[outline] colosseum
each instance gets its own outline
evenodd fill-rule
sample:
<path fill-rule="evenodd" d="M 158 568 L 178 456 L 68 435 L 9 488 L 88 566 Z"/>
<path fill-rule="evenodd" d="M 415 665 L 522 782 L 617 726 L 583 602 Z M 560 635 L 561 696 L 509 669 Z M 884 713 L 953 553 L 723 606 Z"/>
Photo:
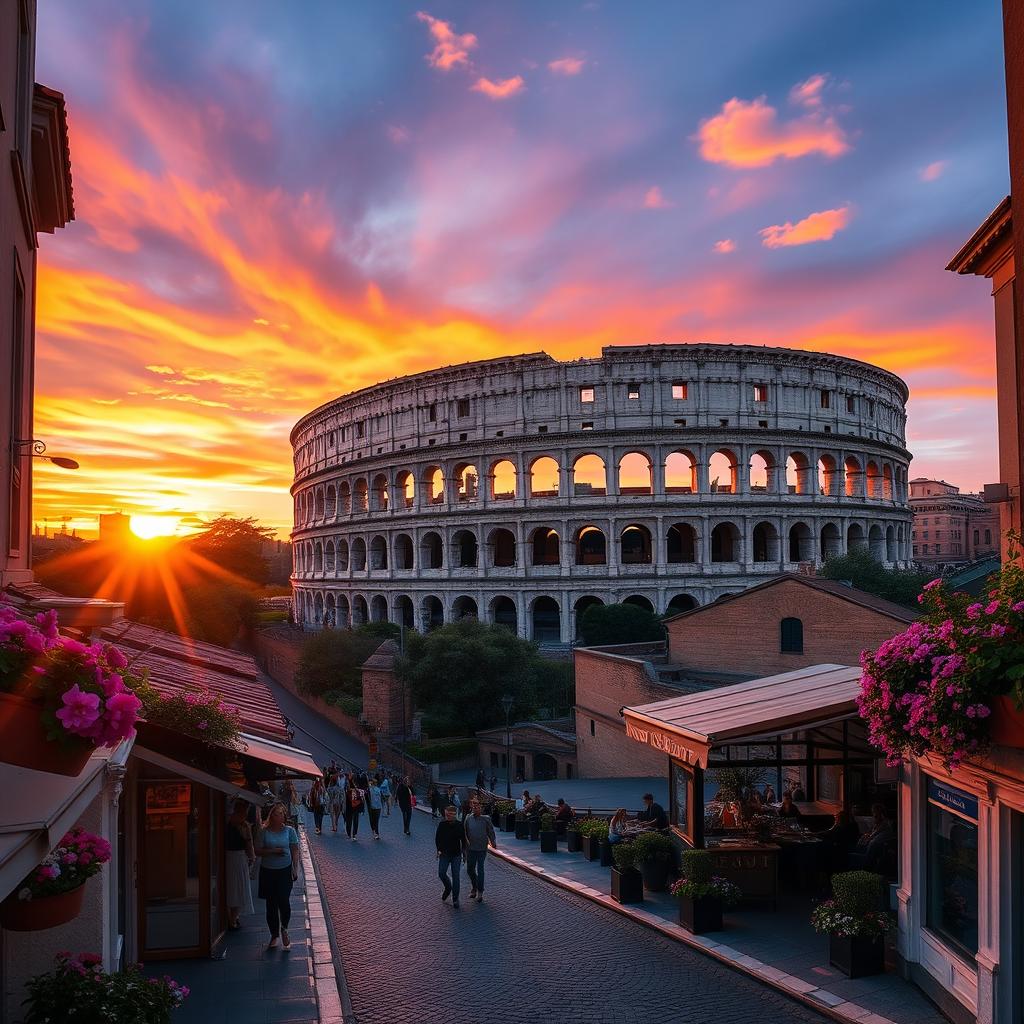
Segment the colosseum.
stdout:
<path fill-rule="evenodd" d="M 593 603 L 631 602 L 662 613 L 707 603 L 781 571 L 804 571 L 827 556 L 866 546 L 880 559 L 897 565 L 909 560 L 908 453 L 905 444 L 907 386 L 899 377 L 869 364 L 828 354 L 753 346 L 686 344 L 606 347 L 600 357 L 561 362 L 542 352 L 450 366 L 387 381 L 332 400 L 299 420 L 291 434 L 294 458 L 294 593 L 297 618 L 311 627 L 389 620 L 422 630 L 467 616 L 503 624 L 544 645 L 571 644 L 583 611 Z"/>

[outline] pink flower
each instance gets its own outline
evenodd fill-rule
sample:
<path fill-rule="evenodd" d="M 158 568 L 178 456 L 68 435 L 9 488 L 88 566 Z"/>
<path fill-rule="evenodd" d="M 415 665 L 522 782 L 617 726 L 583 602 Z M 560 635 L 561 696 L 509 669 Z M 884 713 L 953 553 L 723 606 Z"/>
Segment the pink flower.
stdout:
<path fill-rule="evenodd" d="M 65 706 L 56 712 L 56 716 L 62 723 L 66 731 L 78 735 L 87 736 L 90 729 L 100 716 L 98 695 L 82 691 L 76 684 L 63 694 L 62 702 Z"/>
<path fill-rule="evenodd" d="M 1000 608 L 1000 603 L 998 599 L 991 602 L 985 609 L 985 615 L 993 615 Z"/>

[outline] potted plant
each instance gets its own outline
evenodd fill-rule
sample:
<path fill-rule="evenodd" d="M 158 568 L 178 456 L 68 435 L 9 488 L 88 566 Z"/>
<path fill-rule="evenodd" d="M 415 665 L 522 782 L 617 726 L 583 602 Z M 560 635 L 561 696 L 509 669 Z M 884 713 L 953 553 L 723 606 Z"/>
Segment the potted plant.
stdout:
<path fill-rule="evenodd" d="M 554 816 L 550 813 L 544 813 L 540 819 L 540 848 L 542 853 L 556 853 L 558 836 L 555 826 L 555 821 Z"/>
<path fill-rule="evenodd" d="M 816 931 L 830 934 L 830 963 L 854 979 L 884 972 L 884 937 L 894 922 L 891 913 L 881 909 L 884 880 L 880 875 L 866 871 L 849 871 L 834 875 L 832 879 L 833 898 L 820 903 L 812 913 L 812 924 Z"/>
<path fill-rule="evenodd" d="M 530 830 L 529 826 L 529 822 L 524 812 L 518 811 L 515 815 L 514 833 L 516 839 L 528 839 Z"/>
<path fill-rule="evenodd" d="M 645 888 L 652 891 L 664 891 L 667 885 L 669 869 L 673 853 L 673 845 L 668 836 L 655 832 L 646 832 L 632 840 L 635 852 L 635 860 L 641 871 Z"/>
<path fill-rule="evenodd" d="M 996 586 L 980 602 L 969 595 L 948 592 L 940 579 L 927 583 L 918 599 L 923 609 L 923 619 L 862 657 L 862 691 L 857 704 L 873 744 L 883 751 L 890 766 L 897 766 L 906 755 L 934 754 L 950 772 L 967 758 L 983 754 L 992 743 L 1014 747 L 1024 746 L 1024 569 L 1012 562 L 1001 569 Z M 1012 559 L 1021 537 L 1010 534 Z"/>
<path fill-rule="evenodd" d="M 742 896 L 738 886 L 728 880 L 712 874 L 712 857 L 706 849 L 684 850 L 681 856 L 681 878 L 671 886 L 671 893 L 679 899 L 679 924 L 695 935 L 723 929 L 722 916 L 723 907 L 736 905 Z"/>
<path fill-rule="evenodd" d="M 111 856 L 111 848 L 107 840 L 75 827 L 62 838 L 61 842 L 0 905 L 0 925 L 11 931 L 39 931 L 67 923 L 81 912 L 86 880 L 99 872 Z"/>
<path fill-rule="evenodd" d="M 587 861 L 599 861 L 601 853 L 601 843 L 607 836 L 608 824 L 602 819 L 591 818 L 581 823 L 579 829 L 582 836 L 582 851 Z"/>
<path fill-rule="evenodd" d="M 726 767 L 713 769 L 708 773 L 711 780 L 718 788 L 718 798 L 741 803 L 752 793 L 762 787 L 769 777 L 769 771 L 765 768 L 750 766 L 746 767 Z"/>
<path fill-rule="evenodd" d="M 635 851 L 632 843 L 624 841 L 613 845 L 613 865 L 611 871 L 611 895 L 618 903 L 638 903 L 643 901 L 643 878 L 635 863 Z"/>
<path fill-rule="evenodd" d="M 567 852 L 582 852 L 582 833 L 580 829 L 581 822 L 577 821 L 568 823 L 565 833 L 567 844 Z"/>
<path fill-rule="evenodd" d="M 55 611 L 37 614 L 31 621 L 22 618 L 9 603 L 0 602 L 0 748 L 5 763 L 69 776 L 78 775 L 95 748 L 113 745 L 134 735 L 141 702 L 123 673 L 128 661 L 115 647 L 98 643 L 87 645 L 58 633 Z"/>
<path fill-rule="evenodd" d="M 142 701 L 144 718 L 147 723 L 158 725 L 209 744 L 224 747 L 240 747 L 240 713 L 238 708 L 228 704 L 215 694 L 202 687 L 191 686 L 175 693 L 161 694 L 145 681 L 135 691 Z"/>
<path fill-rule="evenodd" d="M 513 801 L 509 800 L 497 800 L 494 805 L 492 819 L 495 828 L 507 832 L 514 831 L 514 816 L 515 806 Z M 511 817 L 511 827 L 508 825 Z"/>
<path fill-rule="evenodd" d="M 72 1017 L 85 1021 L 103 1021 L 109 1024 L 169 1024 L 172 1011 L 183 1003 L 190 990 L 167 977 L 145 977 L 137 964 L 111 974 L 103 970 L 101 957 L 93 953 L 59 953 L 54 970 L 30 979 L 26 986 L 27 991 L 25 1024 L 43 1024 Z"/>
<path fill-rule="evenodd" d="M 541 821 L 540 816 L 535 814 L 528 817 L 529 829 L 529 839 L 536 842 L 539 838 L 541 829 Z"/>

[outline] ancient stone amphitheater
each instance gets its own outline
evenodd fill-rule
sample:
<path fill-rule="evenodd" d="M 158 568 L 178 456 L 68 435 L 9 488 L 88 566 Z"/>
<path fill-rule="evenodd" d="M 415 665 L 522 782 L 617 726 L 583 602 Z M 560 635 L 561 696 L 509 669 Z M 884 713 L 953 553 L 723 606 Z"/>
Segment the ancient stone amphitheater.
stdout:
<path fill-rule="evenodd" d="M 545 645 L 573 641 L 581 613 L 594 602 L 631 601 L 661 613 L 708 602 L 782 571 L 801 571 L 834 553 L 865 546 L 889 564 L 908 561 L 911 517 L 907 502 L 906 386 L 900 378 L 873 365 L 828 354 L 751 346 L 688 344 L 604 348 L 601 357 L 561 362 L 542 352 L 450 366 L 387 381 L 332 400 L 299 420 L 291 434 L 294 457 L 294 591 L 296 614 L 305 624 L 342 626 L 386 619 L 420 629 L 468 616 L 506 625 Z"/>

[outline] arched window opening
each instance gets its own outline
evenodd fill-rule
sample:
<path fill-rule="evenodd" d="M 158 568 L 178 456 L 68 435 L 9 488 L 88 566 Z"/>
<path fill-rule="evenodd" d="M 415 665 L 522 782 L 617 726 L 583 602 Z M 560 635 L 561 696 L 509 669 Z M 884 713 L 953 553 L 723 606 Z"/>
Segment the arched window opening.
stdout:
<path fill-rule="evenodd" d="M 457 467 L 455 476 L 457 492 L 457 501 L 462 502 L 476 501 L 478 497 L 478 483 L 479 479 L 476 466 L 471 465 L 464 465 Z"/>
<path fill-rule="evenodd" d="M 440 467 L 430 467 L 424 472 L 423 483 L 427 504 L 432 505 L 439 505 L 444 503 L 444 475 Z"/>
<path fill-rule="evenodd" d="M 407 629 L 415 629 L 415 611 L 412 599 L 407 595 L 399 595 L 395 601 L 395 608 L 394 621 L 400 625 Z"/>
<path fill-rule="evenodd" d="M 752 538 L 753 551 L 752 555 L 754 563 L 765 563 L 778 562 L 779 558 L 778 541 L 778 534 L 774 526 L 768 522 L 761 522 L 754 527 Z"/>
<path fill-rule="evenodd" d="M 667 562 L 673 564 L 694 563 L 696 559 L 696 532 L 693 526 L 686 524 L 675 524 L 668 529 L 667 536 Z"/>
<path fill-rule="evenodd" d="M 835 524 L 830 523 L 823 526 L 821 533 L 821 555 L 824 560 L 841 555 L 842 551 L 842 541 L 839 529 Z"/>
<path fill-rule="evenodd" d="M 670 615 L 679 614 L 693 609 L 699 606 L 697 601 L 693 596 L 686 594 L 676 594 L 670 601 L 666 609 L 666 615 Z"/>
<path fill-rule="evenodd" d="M 387 602 L 385 597 L 378 595 L 372 598 L 370 605 L 370 620 L 373 622 L 388 622 L 388 615 Z"/>
<path fill-rule="evenodd" d="M 314 622 L 318 625 L 323 623 L 324 619 L 324 602 L 322 593 L 317 592 L 314 596 L 314 600 L 313 604 L 314 610 Z"/>
<path fill-rule="evenodd" d="M 893 480 L 893 473 L 890 465 L 886 464 L 883 466 L 882 479 L 882 497 L 886 500 L 892 500 L 894 495 Z"/>
<path fill-rule="evenodd" d="M 582 528 L 577 535 L 576 550 L 576 565 L 605 565 L 607 560 L 605 535 L 600 528 L 590 525 Z"/>
<path fill-rule="evenodd" d="M 518 619 L 516 606 L 514 600 L 506 596 L 500 596 L 493 599 L 491 603 L 491 618 L 493 623 L 507 628 L 514 633 L 518 633 Z"/>
<path fill-rule="evenodd" d="M 648 495 L 653 493 L 653 476 L 651 462 L 647 455 L 639 452 L 630 452 L 621 459 L 619 465 L 619 493 L 623 495 Z"/>
<path fill-rule="evenodd" d="M 573 495 L 603 495 L 607 494 L 607 488 L 605 464 L 599 456 L 592 454 L 587 454 L 576 459 L 573 465 Z"/>
<path fill-rule="evenodd" d="M 336 549 L 333 541 L 328 541 L 324 550 L 325 572 L 329 574 L 335 573 L 336 569 Z"/>
<path fill-rule="evenodd" d="M 738 531 L 733 523 L 720 523 L 713 528 L 711 535 L 711 561 L 716 563 L 738 561 Z"/>
<path fill-rule="evenodd" d="M 886 545 L 886 561 L 893 563 L 899 560 L 896 537 L 896 532 L 893 526 L 889 525 L 886 529 L 885 539 Z"/>
<path fill-rule="evenodd" d="M 581 639 L 581 625 L 584 615 L 591 607 L 598 606 L 603 606 L 604 602 L 599 598 L 595 596 L 585 596 L 577 600 L 574 606 L 575 630 L 576 639 Z"/>
<path fill-rule="evenodd" d="M 561 618 L 559 605 L 555 599 L 546 596 L 537 598 L 533 603 L 532 616 L 532 639 L 538 644 L 558 644 L 561 640 Z"/>
<path fill-rule="evenodd" d="M 350 567 L 350 555 L 349 544 L 347 540 L 343 539 L 338 542 L 337 549 L 337 564 L 339 572 L 348 572 Z"/>
<path fill-rule="evenodd" d="M 401 507 L 408 508 L 413 508 L 415 501 L 415 479 L 412 473 L 408 471 L 401 471 L 396 478 L 396 488 L 399 502 Z"/>
<path fill-rule="evenodd" d="M 654 612 L 654 605 L 649 599 L 641 595 L 632 595 L 624 599 L 622 603 L 638 607 L 652 613 Z"/>
<path fill-rule="evenodd" d="M 378 535 L 371 540 L 370 547 L 370 568 L 376 570 L 386 570 L 388 566 L 387 542 L 383 536 Z"/>
<path fill-rule="evenodd" d="M 510 460 L 501 460 L 494 465 L 492 471 L 492 499 L 497 500 L 511 500 L 517 497 L 517 473 L 516 466 Z"/>
<path fill-rule="evenodd" d="M 458 530 L 452 537 L 453 560 L 455 567 L 468 568 L 473 568 L 477 566 L 478 560 L 478 545 L 476 535 L 470 530 Z"/>
<path fill-rule="evenodd" d="M 670 494 L 691 494 L 697 492 L 697 475 L 696 462 L 692 455 L 688 452 L 680 450 L 671 453 L 667 456 L 665 464 L 665 493 Z"/>
<path fill-rule="evenodd" d="M 873 558 L 880 562 L 885 560 L 886 554 L 885 539 L 881 526 L 877 524 L 873 524 L 870 528 L 868 536 L 868 543 L 870 552 Z"/>
<path fill-rule="evenodd" d="M 863 529 L 861 525 L 855 523 L 850 525 L 847 530 L 847 551 L 850 552 L 863 549 L 867 543 Z"/>
<path fill-rule="evenodd" d="M 860 463 L 857 459 L 851 456 L 846 458 L 844 464 L 844 488 L 846 497 L 860 497 L 862 493 L 862 475 Z"/>
<path fill-rule="evenodd" d="M 789 531 L 789 542 L 788 561 L 793 562 L 806 562 L 813 560 L 812 535 L 808 526 L 802 522 L 792 525 Z"/>
<path fill-rule="evenodd" d="M 424 632 L 429 632 L 443 625 L 444 621 L 443 608 L 442 602 L 438 597 L 431 595 L 424 598 L 421 607 L 421 613 Z"/>
<path fill-rule="evenodd" d="M 322 519 L 324 515 L 324 494 L 321 489 L 317 489 L 315 493 L 315 518 L 318 520 Z"/>
<path fill-rule="evenodd" d="M 369 507 L 368 502 L 368 489 L 366 479 L 361 479 L 356 481 L 353 494 L 354 510 L 357 514 L 367 512 Z"/>
<path fill-rule="evenodd" d="M 366 560 L 367 554 L 366 543 L 363 538 L 357 538 L 353 540 L 351 548 L 351 559 L 352 569 L 356 571 L 364 571 L 366 568 Z"/>
<path fill-rule="evenodd" d="M 339 485 L 339 513 L 346 516 L 350 515 L 352 511 L 352 502 L 351 489 L 349 484 L 346 480 Z"/>
<path fill-rule="evenodd" d="M 474 620 L 478 618 L 478 607 L 476 602 L 473 598 L 466 596 L 459 596 L 454 601 L 452 607 L 452 617 L 453 621 L 467 620 Z"/>
<path fill-rule="evenodd" d="M 516 563 L 516 543 L 515 536 L 510 530 L 499 528 L 491 533 L 489 542 L 491 547 L 492 557 L 492 565 L 496 567 L 513 567 Z"/>
<path fill-rule="evenodd" d="M 757 452 L 750 459 L 749 485 L 750 491 L 759 493 L 766 492 L 772 489 L 772 480 L 774 465 L 770 452 Z"/>
<path fill-rule="evenodd" d="M 326 490 L 325 507 L 325 515 L 327 519 L 335 519 L 337 515 L 337 491 L 334 485 L 329 485 Z"/>
<path fill-rule="evenodd" d="M 337 628 L 348 628 L 351 623 L 351 617 L 349 601 L 344 595 L 338 595 L 336 602 L 335 620 Z"/>
<path fill-rule="evenodd" d="M 801 619 L 793 617 L 782 618 L 780 625 L 780 653 L 804 654 L 803 624 Z"/>
<path fill-rule="evenodd" d="M 834 496 L 836 492 L 836 486 L 837 468 L 835 459 L 828 455 L 824 455 L 819 458 L 817 465 L 818 475 L 818 486 L 819 494 L 825 496 Z"/>
<path fill-rule="evenodd" d="M 709 493 L 736 493 L 736 457 L 731 451 L 721 450 L 713 453 L 709 460 L 708 471 Z"/>
<path fill-rule="evenodd" d="M 412 540 L 408 535 L 403 533 L 396 536 L 394 542 L 394 548 L 395 568 L 399 570 L 412 570 L 414 567 L 414 552 Z"/>
<path fill-rule="evenodd" d="M 808 494 L 808 460 L 803 453 L 796 452 L 788 456 L 786 464 L 787 492 L 791 494 Z"/>
<path fill-rule="evenodd" d="M 532 566 L 554 566 L 560 563 L 560 550 L 559 536 L 554 529 L 547 527 L 539 527 L 532 532 Z"/>
<path fill-rule="evenodd" d="M 622 531 L 621 538 L 621 564 L 650 564 L 652 560 L 652 543 L 650 531 L 644 526 L 636 524 L 631 524 Z"/>
<path fill-rule="evenodd" d="M 866 468 L 867 484 L 867 494 L 869 498 L 877 498 L 881 497 L 881 474 L 877 465 L 874 461 L 869 461 Z"/>
<path fill-rule="evenodd" d="M 317 542 L 314 548 L 314 572 L 322 572 L 324 563 L 323 554 L 323 548 L 321 543 Z"/>
<path fill-rule="evenodd" d="M 443 550 L 441 538 L 436 532 L 429 531 L 422 536 L 420 544 L 420 565 L 421 569 L 437 570 L 443 568 Z"/>
<path fill-rule="evenodd" d="M 389 511 L 390 501 L 387 476 L 380 474 L 374 479 L 373 492 L 373 502 L 375 510 L 382 511 Z"/>
<path fill-rule="evenodd" d="M 534 461 L 530 468 L 530 489 L 531 497 L 558 497 L 560 489 L 560 473 L 559 466 L 555 459 L 545 456 Z"/>
<path fill-rule="evenodd" d="M 353 627 L 358 627 L 366 624 L 369 620 L 369 613 L 366 599 L 360 595 L 356 595 L 352 601 L 352 623 Z"/>

